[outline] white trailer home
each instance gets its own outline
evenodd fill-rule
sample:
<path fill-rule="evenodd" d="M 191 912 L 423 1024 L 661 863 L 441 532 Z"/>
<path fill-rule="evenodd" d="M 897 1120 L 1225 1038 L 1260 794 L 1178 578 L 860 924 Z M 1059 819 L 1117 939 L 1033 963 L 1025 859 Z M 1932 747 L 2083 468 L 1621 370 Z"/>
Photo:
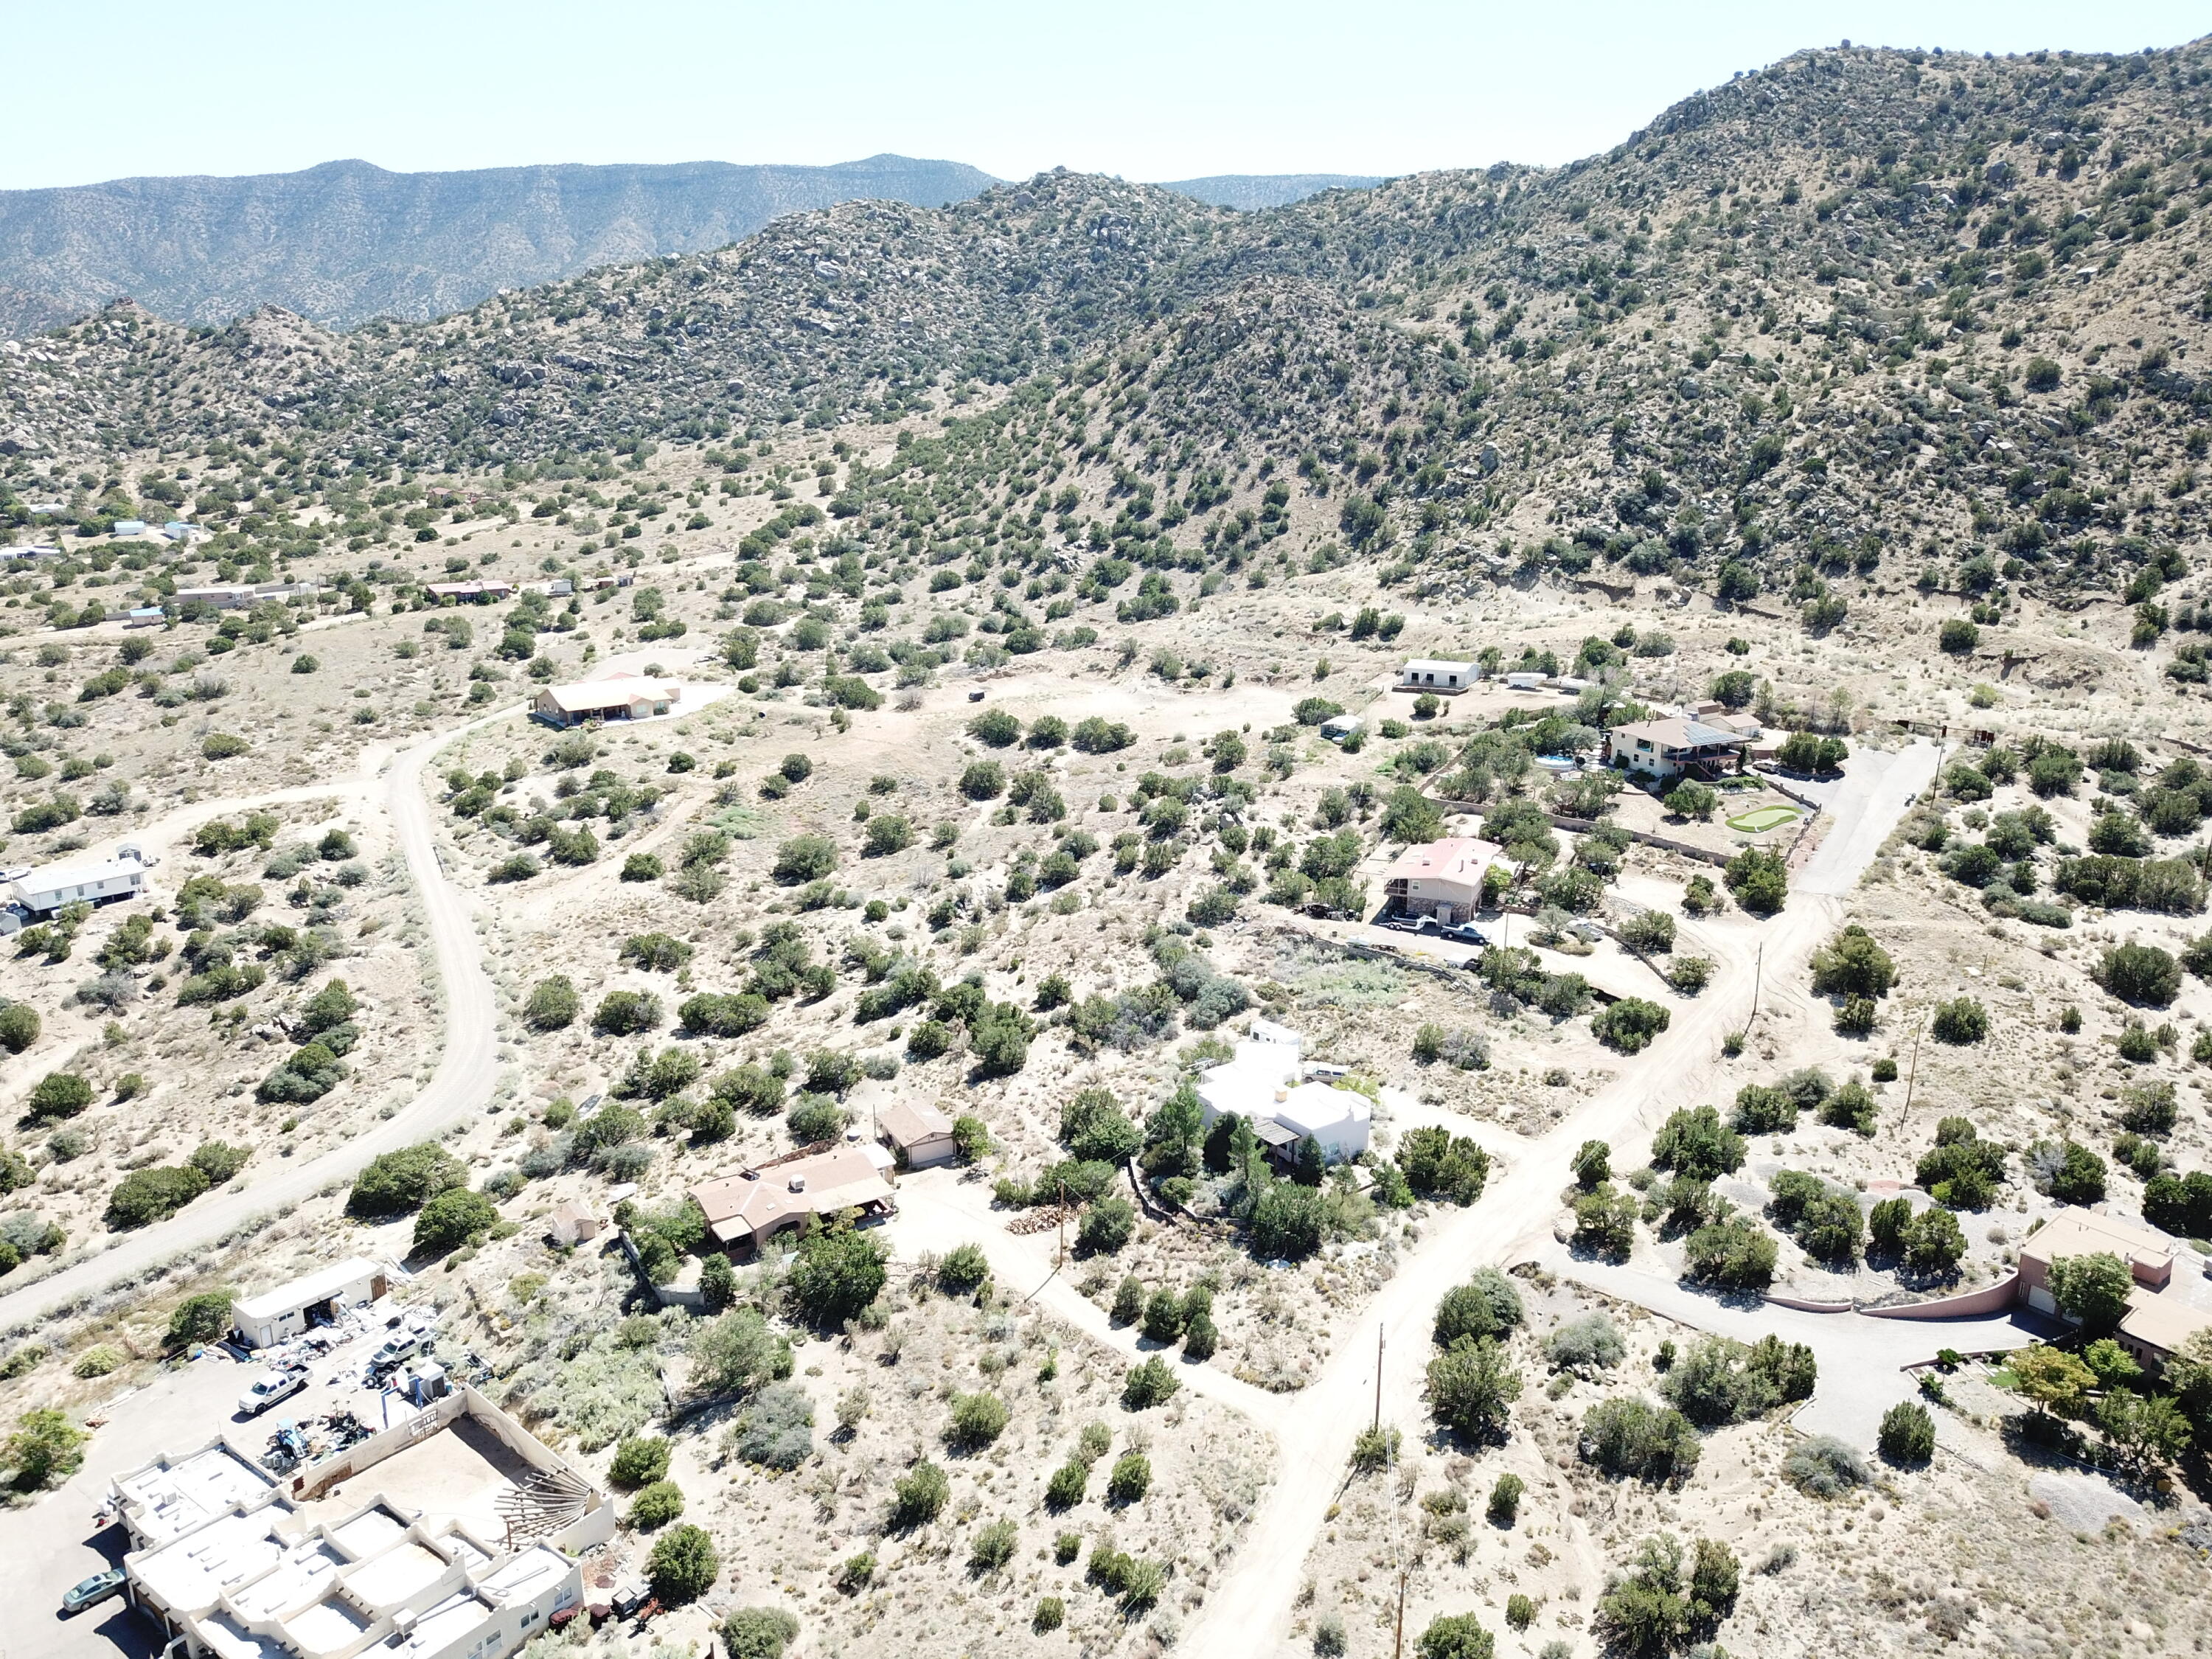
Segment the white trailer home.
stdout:
<path fill-rule="evenodd" d="M 43 917 L 77 900 L 96 904 L 137 897 L 144 891 L 149 860 L 134 847 L 124 846 L 113 859 L 98 861 L 51 864 L 32 868 L 8 884 L 5 899 L 31 915 Z"/>

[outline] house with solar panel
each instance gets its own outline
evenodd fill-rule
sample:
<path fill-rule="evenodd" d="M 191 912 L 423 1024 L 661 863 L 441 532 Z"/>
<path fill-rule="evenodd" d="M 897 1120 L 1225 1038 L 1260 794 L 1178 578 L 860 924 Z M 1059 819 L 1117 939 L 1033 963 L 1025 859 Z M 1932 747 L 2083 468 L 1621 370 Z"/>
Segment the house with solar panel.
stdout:
<path fill-rule="evenodd" d="M 1704 781 L 1744 770 L 1746 755 L 1753 739 L 1741 733 L 1686 717 L 1669 717 L 1622 725 L 1606 732 L 1604 757 L 1608 765 L 1664 781 L 1683 776 Z"/>

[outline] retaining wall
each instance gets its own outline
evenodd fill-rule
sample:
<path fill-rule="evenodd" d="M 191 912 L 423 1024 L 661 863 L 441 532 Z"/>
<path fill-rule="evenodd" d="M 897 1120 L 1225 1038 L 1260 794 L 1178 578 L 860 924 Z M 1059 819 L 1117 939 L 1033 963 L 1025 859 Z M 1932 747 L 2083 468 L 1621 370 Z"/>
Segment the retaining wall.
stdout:
<path fill-rule="evenodd" d="M 1852 1312 L 1856 1305 L 1855 1302 L 1848 1300 L 1839 1302 L 1822 1301 L 1767 1293 L 1760 1298 L 1765 1303 L 1796 1310 L 1825 1315 Z"/>
<path fill-rule="evenodd" d="M 2020 1276 L 2017 1270 L 1990 1286 L 1927 1302 L 1860 1309 L 1867 1316 L 1888 1319 L 1936 1320 L 1979 1316 L 1998 1311 L 2019 1301 Z"/>

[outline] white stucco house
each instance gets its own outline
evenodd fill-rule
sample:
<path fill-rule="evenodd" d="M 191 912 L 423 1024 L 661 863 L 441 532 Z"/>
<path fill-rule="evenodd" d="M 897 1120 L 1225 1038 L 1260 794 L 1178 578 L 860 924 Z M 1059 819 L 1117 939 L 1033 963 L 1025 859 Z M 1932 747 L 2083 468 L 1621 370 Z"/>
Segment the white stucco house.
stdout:
<path fill-rule="evenodd" d="M 1233 1058 L 1201 1073 L 1195 1085 L 1204 1121 L 1209 1126 L 1226 1113 L 1249 1121 L 1279 1163 L 1293 1163 L 1300 1141 L 1313 1138 L 1330 1164 L 1349 1161 L 1368 1148 L 1371 1136 L 1372 1104 L 1366 1096 L 1321 1079 L 1307 1080 L 1301 1034 L 1272 1021 L 1254 1020 L 1249 1036 L 1236 1042 Z"/>
<path fill-rule="evenodd" d="M 1469 689 L 1481 678 L 1480 665 L 1468 660 L 1413 659 L 1405 663 L 1396 689 L 1407 692 L 1429 692 L 1444 696 L 1456 696 Z"/>

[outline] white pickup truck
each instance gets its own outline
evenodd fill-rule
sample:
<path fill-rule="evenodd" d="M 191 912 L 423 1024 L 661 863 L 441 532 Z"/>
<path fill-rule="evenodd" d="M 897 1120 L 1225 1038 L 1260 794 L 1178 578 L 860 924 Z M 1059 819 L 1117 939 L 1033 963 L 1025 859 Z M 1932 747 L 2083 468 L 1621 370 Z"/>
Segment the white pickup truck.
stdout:
<path fill-rule="evenodd" d="M 257 1415 L 271 1405 L 306 1389 L 309 1379 L 304 1370 L 270 1371 L 258 1379 L 240 1396 L 236 1408 L 239 1415 L 250 1418 Z"/>

